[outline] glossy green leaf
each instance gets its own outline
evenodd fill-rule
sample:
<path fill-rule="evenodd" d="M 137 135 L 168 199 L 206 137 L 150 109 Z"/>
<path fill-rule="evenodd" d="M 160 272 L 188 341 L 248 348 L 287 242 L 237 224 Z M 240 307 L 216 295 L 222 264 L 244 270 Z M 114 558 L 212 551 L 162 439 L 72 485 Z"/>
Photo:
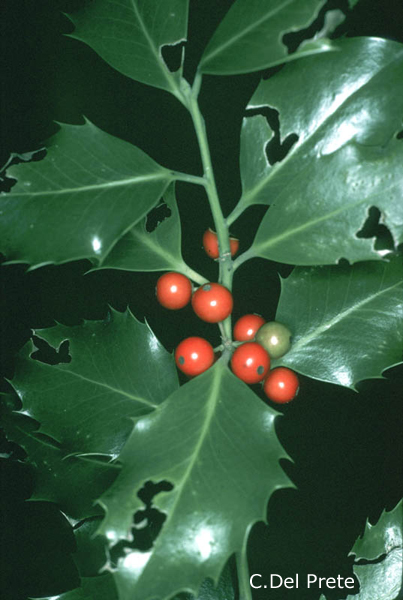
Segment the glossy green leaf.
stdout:
<path fill-rule="evenodd" d="M 86 43 L 92 48 L 110 65 L 125 75 L 139 81 L 178 94 L 177 77 L 169 71 L 162 57 L 161 48 L 165 45 L 173 45 L 186 40 L 188 12 L 188 0 L 118 0 L 99 0 L 95 2 L 87 3 L 84 8 L 69 17 L 77 28 L 72 36 Z"/>
<path fill-rule="evenodd" d="M 197 597 L 189 593 L 182 593 L 174 598 L 173 600 L 237 600 L 238 597 L 235 590 L 237 585 L 236 580 L 236 570 L 234 575 L 231 571 L 229 564 L 227 564 L 220 576 L 218 583 L 215 586 L 211 579 L 207 579 L 202 583 Z"/>
<path fill-rule="evenodd" d="M 27 454 L 26 462 L 32 466 L 35 485 L 31 500 L 43 500 L 56 503 L 63 512 L 76 519 L 82 518 L 101 513 L 100 507 L 95 504 L 95 500 L 111 485 L 119 471 L 118 467 L 93 459 L 74 456 L 65 456 L 65 452 L 50 440 L 37 434 L 35 422 L 17 414 L 10 418 L 4 419 L 2 425 L 8 439 L 20 445 Z"/>
<path fill-rule="evenodd" d="M 265 203 L 266 197 L 263 190 L 262 197 L 260 194 L 260 182 L 265 181 L 271 172 L 271 168 L 266 156 L 266 149 L 267 145 L 273 136 L 273 132 L 270 128 L 265 117 L 259 115 L 243 119 L 241 133 L 240 158 L 240 167 L 241 173 L 243 198 L 253 194 L 254 199 L 254 203 Z"/>
<path fill-rule="evenodd" d="M 119 600 L 113 578 L 109 572 L 105 574 L 94 577 L 85 577 L 81 578 L 81 585 L 80 587 L 56 596 L 50 596 L 52 597 L 29 599 L 32 600 Z"/>
<path fill-rule="evenodd" d="M 150 552 L 131 551 L 120 561 L 114 574 L 121 600 L 128 600 L 137 597 L 143 600 L 166 599 L 182 590 L 197 594 L 202 581 L 208 576 L 216 582 L 226 562 L 235 551 L 244 552 L 246 539 L 254 522 L 265 519 L 268 499 L 276 489 L 291 485 L 279 465 L 279 459 L 286 456 L 277 439 L 274 424 L 276 414 L 219 361 L 211 369 L 184 385 L 152 414 L 137 421 L 132 434 L 121 454 L 123 466 L 121 473 L 113 485 L 99 500 L 107 513 L 100 530 L 112 544 L 123 538 L 129 538 L 133 514 L 144 506 L 136 493 L 148 481 L 168 480 L 174 486 L 172 491 L 161 493 L 154 498 L 153 504 L 168 516 Z"/>
<path fill-rule="evenodd" d="M 324 23 L 321 30 L 317 31 L 312 38 L 308 39 L 302 41 L 298 48 L 299 52 L 303 49 L 305 50 L 309 47 L 316 44 L 319 40 L 323 40 L 325 44 L 328 43 L 328 37 L 334 33 L 338 26 L 345 21 L 346 16 L 342 11 L 338 9 L 326 11 L 324 18 Z"/>
<path fill-rule="evenodd" d="M 310 268 L 296 268 L 290 276 L 282 281 L 282 290 L 275 320 L 287 325 L 293 334 L 291 350 L 279 360 L 273 362 L 273 366 L 284 365 L 310 377 L 352 388 L 360 380 L 381 377 L 383 370 L 401 362 L 403 355 L 403 269 L 401 257 L 385 263 L 362 263 L 352 266 L 342 266 Z"/>
<path fill-rule="evenodd" d="M 164 200 L 171 211 L 171 215 L 163 221 L 151 232 L 146 231 L 146 218 L 136 225 L 124 236 L 118 242 L 102 264 L 102 268 L 109 268 L 133 271 L 155 271 L 172 270 L 186 273 L 187 267 L 183 260 L 181 252 L 181 231 L 180 222 L 173 183 L 165 193 Z"/>
<path fill-rule="evenodd" d="M 356 237 L 367 217 L 370 207 L 375 206 L 381 211 L 381 221 L 389 228 L 396 245 L 403 241 L 403 180 L 401 166 L 403 162 L 403 142 L 395 137 L 401 127 L 403 108 L 403 45 L 394 42 L 373 38 L 359 38 L 337 41 L 338 52 L 308 58 L 301 63 L 288 65 L 272 78 L 262 81 L 249 104 L 248 108 L 270 107 L 279 111 L 280 134 L 283 141 L 293 133 L 299 137 L 285 159 L 270 166 L 267 157 L 258 167 L 241 160 L 243 192 L 237 212 L 254 203 L 271 204 L 261 223 L 252 246 L 243 258 L 257 256 L 285 263 L 301 265 L 333 264 L 343 257 L 352 262 L 382 258 L 374 248 L 374 240 Z M 270 139 L 266 124 L 261 134 L 257 133 L 258 126 L 244 121 L 241 156 L 255 143 L 258 148 Z"/>
<path fill-rule="evenodd" d="M 107 556 L 106 541 L 104 537 L 95 534 L 99 526 L 100 518 L 89 519 L 77 525 L 74 531 L 77 549 L 73 555 L 74 561 L 81 577 L 93 577 L 99 574 L 107 563 Z M 217 586 L 208 578 L 202 583 L 197 599 L 193 594 L 186 593 L 176 596 L 171 600 L 235 600 L 235 594 L 234 583 L 236 580 L 235 561 L 230 559 L 220 576 Z"/>
<path fill-rule="evenodd" d="M 15 376 L 12 383 L 23 403 L 23 412 L 41 423 L 40 432 L 48 435 L 61 444 L 65 453 L 118 455 L 132 428 L 131 419 L 150 412 L 178 387 L 177 373 L 173 357 L 160 344 L 148 326 L 137 321 L 129 311 L 122 313 L 111 310 L 107 320 L 99 322 L 87 321 L 76 327 L 57 326 L 34 333 L 54 347 L 58 347 L 64 340 L 69 339 L 71 362 L 52 366 L 31 358 L 33 343 L 28 342 L 17 359 Z"/>
<path fill-rule="evenodd" d="M 259 70 L 304 56 L 325 52 L 332 49 L 332 42 L 320 40 L 308 48 L 289 55 L 287 49 L 282 40 L 282 35 L 307 27 L 317 16 L 321 8 L 325 4 L 325 0 L 306 0 L 302 3 L 298 0 L 236 0 L 220 24 L 206 48 L 201 60 L 200 67 L 202 72 L 210 74 L 223 75 L 240 74 Z"/>
<path fill-rule="evenodd" d="M 373 561 L 382 557 L 380 561 L 367 564 L 356 564 L 353 568 L 360 584 L 360 591 L 358 595 L 348 596 L 348 600 L 396 600 L 401 597 L 402 588 L 403 566 L 403 505 L 401 500 L 398 505 L 390 512 L 384 511 L 376 524 L 372 525 L 367 521 L 363 536 L 357 540 L 351 552 L 356 556 L 356 562 L 362 559 Z"/>
<path fill-rule="evenodd" d="M 34 266 L 85 258 L 93 260 L 95 264 L 106 257 L 115 243 L 157 203 L 172 178 L 170 172 L 160 166 L 142 151 L 128 143 L 105 133 L 88 121 L 82 126 L 63 125 L 52 141 L 44 160 L 12 166 L 6 174 L 18 181 L 9 193 L 0 195 L 0 207 L 2 214 L 0 225 L 1 250 L 10 262 L 26 262 Z"/>
<path fill-rule="evenodd" d="M 354 554 L 357 559 L 375 560 L 384 554 L 387 554 L 395 549 L 403 550 L 403 501 L 401 500 L 393 510 L 389 512 L 384 511 L 374 526 L 368 521 L 367 521 L 363 535 L 357 539 L 350 554 Z"/>
<path fill-rule="evenodd" d="M 74 533 L 76 544 L 76 551 L 73 557 L 79 573 L 81 577 L 93 577 L 99 574 L 107 562 L 107 549 L 105 539 L 96 535 L 96 531 L 99 526 L 101 517 L 87 519 L 77 524 L 74 529 Z"/>

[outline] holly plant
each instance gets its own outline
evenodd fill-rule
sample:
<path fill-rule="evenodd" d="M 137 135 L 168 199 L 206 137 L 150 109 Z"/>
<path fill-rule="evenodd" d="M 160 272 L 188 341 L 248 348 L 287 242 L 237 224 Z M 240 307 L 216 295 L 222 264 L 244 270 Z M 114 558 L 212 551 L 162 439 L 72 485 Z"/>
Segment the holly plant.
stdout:
<path fill-rule="evenodd" d="M 2 176 L 0 235 L 8 342 L 1 399 L 3 465 L 15 492 L 4 486 L 5 548 L 11 548 L 4 584 L 7 598 L 46 598 L 54 600 L 246 600 L 265 598 L 399 598 L 402 544 L 398 392 L 403 350 L 403 166 L 403 42 L 353 29 L 369 8 L 365 0 L 237 0 L 221 2 L 189 0 L 61 0 L 42 9 L 24 8 L 34 58 L 19 70 L 26 75 L 38 62 L 35 48 L 42 48 L 41 94 L 27 78 L 17 119 L 40 123 L 28 142 L 9 143 Z"/>

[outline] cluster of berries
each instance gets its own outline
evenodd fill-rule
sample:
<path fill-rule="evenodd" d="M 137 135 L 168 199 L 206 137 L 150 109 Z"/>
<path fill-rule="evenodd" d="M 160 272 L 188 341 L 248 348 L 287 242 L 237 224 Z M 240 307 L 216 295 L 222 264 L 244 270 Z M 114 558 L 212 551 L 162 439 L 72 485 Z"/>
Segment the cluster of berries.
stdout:
<path fill-rule="evenodd" d="M 289 350 L 291 343 L 291 334 L 286 326 L 276 322 L 266 323 L 264 318 L 256 314 L 247 314 L 240 318 L 234 325 L 234 340 L 239 343 L 232 354 L 231 367 L 234 374 L 249 385 L 263 381 L 263 388 L 267 397 L 275 403 L 287 403 L 297 395 L 299 384 L 297 374 L 285 367 L 279 367 L 270 371 L 270 360 L 281 357 Z M 193 292 L 192 282 L 184 275 L 176 272 L 167 272 L 157 280 L 156 292 L 159 303 L 166 308 L 173 310 L 182 308 L 191 302 L 194 311 L 199 318 L 210 323 L 217 323 L 223 321 L 231 314 L 233 307 L 233 299 L 230 291 L 219 283 L 206 283 Z M 214 364 L 215 357 L 212 345 L 203 338 L 194 336 L 185 339 L 176 347 L 175 360 L 179 369 L 188 376 L 197 376 Z M 207 253 L 215 259 L 219 256 L 217 237 L 211 230 L 207 230 L 203 237 L 203 245 Z M 239 241 L 232 238 L 236 243 L 231 244 L 231 254 L 234 255 L 238 249 Z"/>

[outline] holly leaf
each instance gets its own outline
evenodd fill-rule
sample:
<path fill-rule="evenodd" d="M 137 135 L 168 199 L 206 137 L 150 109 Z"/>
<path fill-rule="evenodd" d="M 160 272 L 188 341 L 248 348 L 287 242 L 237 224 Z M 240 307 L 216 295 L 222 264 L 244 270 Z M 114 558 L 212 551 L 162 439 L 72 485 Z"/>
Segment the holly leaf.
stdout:
<path fill-rule="evenodd" d="M 97 455 L 104 454 L 116 458 L 132 429 L 132 419 L 152 411 L 170 394 L 178 388 L 177 373 L 173 357 L 161 345 L 148 326 L 137 321 L 128 309 L 124 314 L 111 310 L 106 321 L 95 322 L 87 321 L 77 327 L 67 327 L 60 324 L 52 328 L 35 331 L 35 335 L 57 348 L 64 340 L 69 339 L 71 362 L 51 365 L 32 359 L 33 343 L 28 342 L 17 358 L 15 375 L 12 384 L 23 402 L 23 413 L 35 419 L 41 424 L 40 433 L 45 434 L 56 440 L 63 448 L 65 454 Z"/>
<path fill-rule="evenodd" d="M 228 562 L 227 563 L 216 586 L 210 579 L 207 579 L 202 583 L 197 597 L 188 593 L 182 593 L 174 598 L 173 600 L 237 600 L 236 589 L 237 583 L 233 583 L 237 580 L 235 571 L 235 579 Z"/>
<path fill-rule="evenodd" d="M 144 507 L 137 493 L 147 481 L 168 480 L 174 487 L 171 491 L 159 494 L 153 501 L 155 507 L 167 515 L 160 534 L 149 552 L 129 551 L 119 561 L 114 574 L 121 600 L 137 597 L 147 600 L 166 599 L 181 591 L 197 594 L 203 580 L 208 577 L 216 583 L 226 562 L 235 551 L 244 552 L 246 540 L 253 523 L 265 519 L 267 503 L 274 490 L 291 485 L 278 462 L 286 456 L 277 438 L 274 427 L 276 413 L 265 404 L 219 360 L 211 369 L 181 387 L 152 414 L 138 420 L 120 456 L 123 465 L 121 473 L 113 485 L 99 500 L 107 515 L 98 531 L 113 544 L 122 539 L 130 539 L 133 514 Z"/>
<path fill-rule="evenodd" d="M 354 554 L 356 558 L 356 563 L 353 568 L 354 572 L 360 583 L 360 593 L 353 596 L 348 596 L 348 600 L 394 600 L 400 598 L 403 572 L 403 533 L 402 529 L 403 517 L 403 505 L 401 500 L 395 508 L 389 512 L 384 511 L 376 524 L 372 525 L 367 521 L 363 536 L 357 540 L 350 554 Z M 360 559 L 374 562 L 359 564 Z"/>
<path fill-rule="evenodd" d="M 266 156 L 266 151 L 267 145 L 274 135 L 267 122 L 266 118 L 260 115 L 243 119 L 241 131 L 240 158 L 240 166 L 242 185 L 242 198 L 247 198 L 253 194 L 254 203 L 265 203 L 266 198 L 263 187 L 263 192 L 259 189 L 261 181 L 265 181 L 271 171 L 271 167 Z M 240 207 L 243 201 L 241 198 Z"/>
<path fill-rule="evenodd" d="M 385 263 L 362 263 L 352 266 L 341 266 L 310 268 L 296 268 L 288 278 L 283 280 L 276 320 L 287 325 L 292 333 L 292 345 L 290 351 L 281 358 L 273 362 L 273 366 L 283 365 L 312 378 L 352 388 L 360 380 L 381 377 L 383 370 L 402 362 L 403 346 L 403 297 L 402 293 L 403 287 L 401 258 L 397 257 Z"/>
<path fill-rule="evenodd" d="M 319 40 L 308 48 L 289 55 L 286 46 L 282 40 L 284 34 L 308 27 L 316 18 L 321 8 L 325 4 L 325 0 L 306 0 L 302 3 L 298 0 L 267 0 L 263 2 L 259 0 L 236 0 L 218 27 L 205 50 L 200 63 L 201 71 L 208 74 L 223 75 L 241 74 L 260 70 L 305 56 L 331 50 L 333 44 L 328 40 Z"/>
<path fill-rule="evenodd" d="M 187 274 L 188 268 L 182 257 L 181 250 L 181 230 L 180 221 L 173 184 L 171 184 L 164 195 L 164 200 L 171 212 L 170 216 L 163 221 L 151 232 L 146 231 L 147 218 L 145 218 L 120 239 L 100 267 L 134 271 L 156 271 L 173 270 Z"/>
<path fill-rule="evenodd" d="M 403 143 L 395 136 L 401 129 L 403 109 L 403 46 L 395 42 L 372 38 L 342 40 L 337 42 L 338 52 L 308 58 L 298 65 L 288 65 L 273 77 L 260 83 L 248 106 L 251 110 L 269 106 L 279 111 L 281 143 L 295 134 L 298 138 L 284 159 L 271 165 L 265 155 L 256 166 L 241 159 L 243 194 L 236 210 L 238 214 L 252 204 L 271 204 L 264 217 L 251 247 L 238 262 L 257 256 L 285 263 L 300 265 L 333 264 L 343 257 L 351 262 L 382 259 L 382 255 L 374 249 L 374 239 L 357 238 L 357 233 L 362 227 L 373 205 L 381 211 L 381 223 L 388 227 L 396 246 L 403 241 L 403 179 L 401 174 Z M 243 126 L 241 156 L 254 144 L 261 149 L 270 139 L 267 128 L 258 134 L 258 125 L 246 122 Z M 289 89 L 295 90 L 290 98 Z"/>
<path fill-rule="evenodd" d="M 37 433 L 37 425 L 34 421 L 18 414 L 14 414 L 3 420 L 2 425 L 8 439 L 20 445 L 27 454 L 26 462 L 31 465 L 34 471 L 35 487 L 30 499 L 52 502 L 56 503 L 63 512 L 76 519 L 80 519 L 101 513 L 100 507 L 95 505 L 95 501 L 112 483 L 120 469 L 115 465 L 107 464 L 98 460 L 76 456 L 65 456 L 61 447 L 51 439 Z"/>
<path fill-rule="evenodd" d="M 108 573 L 93 577 L 82 577 L 80 587 L 65 593 L 57 596 L 57 600 L 120 600 L 111 574 Z M 179 597 L 176 597 L 172 600 L 234 600 L 235 596 L 229 574 L 226 569 L 219 583 L 218 588 L 214 588 L 210 581 L 206 580 L 202 585 L 200 593 L 196 598 L 189 594 L 183 594 Z M 53 597 L 29 599 L 32 600 L 54 600 L 54 595 Z"/>
<path fill-rule="evenodd" d="M 100 573 L 107 562 L 107 550 L 105 540 L 100 536 L 96 536 L 96 531 L 99 525 L 100 517 L 86 519 L 75 526 L 74 532 L 76 543 L 76 552 L 74 555 L 74 560 L 81 577 L 91 577 L 96 576 Z"/>
<path fill-rule="evenodd" d="M 99 574 L 103 569 L 107 563 L 107 551 L 105 538 L 96 534 L 100 521 L 100 517 L 87 519 L 76 526 L 74 530 L 75 540 L 76 538 L 77 549 L 73 557 L 78 570 L 81 577 L 93 577 Z M 232 557 L 225 567 L 220 576 L 217 586 L 216 587 L 210 579 L 206 579 L 202 584 L 197 598 L 189 593 L 180 594 L 180 596 L 176 596 L 171 600 L 235 600 L 235 596 L 234 581 L 236 581 L 236 574 L 234 557 Z M 98 600 L 95 596 L 93 600 Z"/>
<path fill-rule="evenodd" d="M 88 258 L 97 263 L 106 257 L 116 242 L 157 203 L 172 178 L 170 172 L 156 163 L 138 148 L 104 132 L 87 120 L 83 126 L 63 125 L 51 141 L 46 158 L 41 161 L 15 165 L 8 169 L 7 176 L 18 180 L 9 193 L 0 195 L 2 218 L 0 224 L 1 249 L 10 262 L 26 262 L 36 267 L 50 263 L 59 263 L 79 259 Z"/>
<path fill-rule="evenodd" d="M 87 4 L 82 9 L 69 17 L 76 26 L 76 31 L 69 36 L 84 42 L 92 48 L 111 66 L 128 77 L 178 95 L 178 77 L 169 70 L 163 59 L 161 50 L 164 45 L 173 45 L 186 41 L 188 13 L 188 0 L 114 0 L 99 0 Z"/>
<path fill-rule="evenodd" d="M 113 578 L 111 574 L 108 573 L 94 577 L 82 577 L 80 587 L 74 589 L 59 595 L 57 595 L 57 600 L 119 600 Z M 30 600 L 55 600 L 55 596 L 50 596 L 52 597 L 29 599 Z"/>
<path fill-rule="evenodd" d="M 333 34 L 336 29 L 344 22 L 346 17 L 344 13 L 338 9 L 334 9 L 326 12 L 324 16 L 324 23 L 321 30 L 317 31 L 312 38 L 303 40 L 297 49 L 301 50 L 302 48 L 306 49 L 316 43 L 320 40 L 325 38 L 326 42 L 329 36 Z"/>

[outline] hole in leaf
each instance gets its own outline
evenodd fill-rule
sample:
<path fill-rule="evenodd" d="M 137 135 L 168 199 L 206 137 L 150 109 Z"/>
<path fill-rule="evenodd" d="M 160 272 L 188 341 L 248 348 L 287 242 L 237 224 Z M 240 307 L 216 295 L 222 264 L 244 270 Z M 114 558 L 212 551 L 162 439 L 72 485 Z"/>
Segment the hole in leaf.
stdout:
<path fill-rule="evenodd" d="M 273 131 L 274 135 L 270 141 L 266 144 L 266 153 L 268 161 L 272 165 L 283 160 L 288 154 L 300 137 L 295 133 L 290 133 L 282 142 L 280 138 L 280 127 L 279 112 L 278 110 L 266 107 L 262 107 L 255 110 L 248 110 L 247 112 L 248 116 L 252 116 L 256 114 L 260 114 L 266 118 L 270 127 Z"/>
<path fill-rule="evenodd" d="M 394 241 L 392 235 L 389 230 L 385 225 L 381 224 L 378 227 L 377 233 L 376 235 L 375 250 L 380 251 L 394 251 Z"/>
<path fill-rule="evenodd" d="M 147 510 L 136 513 L 140 522 L 144 520 L 146 521 L 146 526 L 141 528 L 136 528 L 132 530 L 133 536 L 133 542 L 122 540 L 110 549 L 110 560 L 112 568 L 116 568 L 120 558 L 124 558 L 130 550 L 137 550 L 143 552 L 145 552 L 151 549 L 161 529 L 166 518 L 166 515 L 153 508 L 148 508 Z"/>
<path fill-rule="evenodd" d="M 69 341 L 65 340 L 61 343 L 58 349 L 56 349 L 50 345 L 47 341 L 34 335 L 32 338 L 35 345 L 38 349 L 30 355 L 33 359 L 47 364 L 54 365 L 62 363 L 71 363 L 71 357 L 69 354 Z"/>
<path fill-rule="evenodd" d="M 122 540 L 110 549 L 110 556 L 112 567 L 116 567 L 118 562 L 119 558 L 124 557 L 128 551 L 136 549 L 144 552 L 150 549 L 153 545 L 155 540 L 159 534 L 167 516 L 152 506 L 152 500 L 155 495 L 163 491 L 167 492 L 173 490 L 173 485 L 166 481 L 155 483 L 149 480 L 138 493 L 139 498 L 146 504 L 145 508 L 136 512 L 133 518 L 134 527 L 132 528 L 133 542 Z"/>
<path fill-rule="evenodd" d="M 381 215 L 379 209 L 374 206 L 371 206 L 368 212 L 368 216 L 361 230 L 357 232 L 356 237 L 367 239 L 375 237 L 376 238 L 374 246 L 375 250 L 379 252 L 384 252 L 386 253 L 394 250 L 394 240 L 388 228 L 383 224 L 379 222 Z"/>
<path fill-rule="evenodd" d="M 371 206 L 368 212 L 368 216 L 362 228 L 356 233 L 356 237 L 361 238 L 370 238 L 375 236 L 379 224 L 380 212 L 375 206 Z"/>
<path fill-rule="evenodd" d="M 162 57 L 166 65 L 171 72 L 176 72 L 180 67 L 182 63 L 183 52 L 185 45 L 185 41 L 176 44 L 170 45 L 166 45 L 161 48 Z"/>
<path fill-rule="evenodd" d="M 138 497 L 147 505 L 151 505 L 153 499 L 158 493 L 163 492 L 168 492 L 172 490 L 174 486 L 170 482 L 166 481 L 162 481 L 155 483 L 151 481 L 147 481 L 144 485 L 142 489 L 138 493 Z"/>
<path fill-rule="evenodd" d="M 348 270 L 351 265 L 350 264 L 349 260 L 343 257 L 339 259 L 337 263 L 339 266 L 340 267 Z"/>
<path fill-rule="evenodd" d="M 282 36 L 282 41 L 287 48 L 289 53 L 295 52 L 302 42 L 306 40 L 311 40 L 316 34 L 318 39 L 322 37 L 331 37 L 338 27 L 344 20 L 344 14 L 349 11 L 348 0 L 341 0 L 337 3 L 333 0 L 328 0 L 321 9 L 316 19 L 306 28 L 286 33 Z M 329 10 L 333 14 L 326 16 Z"/>
<path fill-rule="evenodd" d="M 0 174 L 0 192 L 8 193 L 17 182 L 17 180 L 13 178 L 7 176 L 7 169 L 13 165 L 16 165 L 25 162 L 36 162 L 44 159 L 47 153 L 46 149 L 42 149 L 37 151 L 18 154 L 16 154 L 8 164 L 1 169 Z"/>
<path fill-rule="evenodd" d="M 399 132 L 398 132 L 396 136 L 396 139 L 401 140 L 399 139 L 403 139 L 403 130 Z"/>
<path fill-rule="evenodd" d="M 156 229 L 165 219 L 169 218 L 172 212 L 168 205 L 161 199 L 160 203 L 155 207 L 147 214 L 146 221 L 146 231 L 150 233 Z"/>

